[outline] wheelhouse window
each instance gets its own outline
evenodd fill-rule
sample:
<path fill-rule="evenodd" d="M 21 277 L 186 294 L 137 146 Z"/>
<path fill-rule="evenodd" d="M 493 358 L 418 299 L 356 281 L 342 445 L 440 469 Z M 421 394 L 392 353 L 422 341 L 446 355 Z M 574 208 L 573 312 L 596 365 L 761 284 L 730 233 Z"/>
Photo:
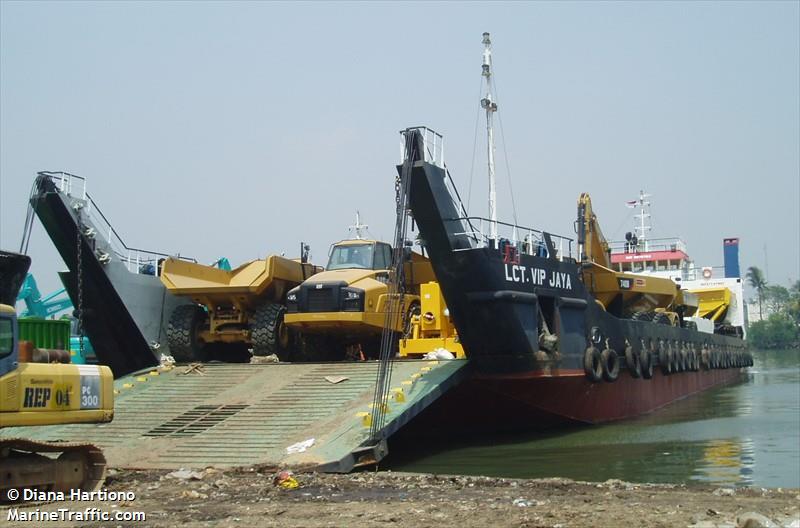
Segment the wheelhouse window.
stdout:
<path fill-rule="evenodd" d="M 334 246 L 328 263 L 327 270 L 348 269 L 373 269 L 374 253 L 374 244 L 348 244 Z"/>
<path fill-rule="evenodd" d="M 374 269 L 378 270 L 383 269 L 388 269 L 391 267 L 392 257 L 391 245 L 383 243 L 377 243 L 376 246 L 376 251 L 375 258 Z"/>

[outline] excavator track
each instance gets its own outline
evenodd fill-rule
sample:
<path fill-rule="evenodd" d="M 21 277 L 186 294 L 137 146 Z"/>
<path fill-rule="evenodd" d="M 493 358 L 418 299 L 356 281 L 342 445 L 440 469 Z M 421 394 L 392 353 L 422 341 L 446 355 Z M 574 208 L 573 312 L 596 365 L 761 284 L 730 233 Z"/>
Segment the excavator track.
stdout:
<path fill-rule="evenodd" d="M 95 491 L 104 482 L 107 464 L 102 450 L 95 445 L 84 443 L 52 442 L 43 442 L 17 438 L 0 439 L 0 503 L 18 502 L 24 499 L 23 489 L 35 489 L 41 492 L 57 492 L 68 493 L 75 488 L 84 491 Z M 9 497 L 9 490 L 18 490 L 17 498 Z M 47 456 L 57 454 L 57 457 Z"/>

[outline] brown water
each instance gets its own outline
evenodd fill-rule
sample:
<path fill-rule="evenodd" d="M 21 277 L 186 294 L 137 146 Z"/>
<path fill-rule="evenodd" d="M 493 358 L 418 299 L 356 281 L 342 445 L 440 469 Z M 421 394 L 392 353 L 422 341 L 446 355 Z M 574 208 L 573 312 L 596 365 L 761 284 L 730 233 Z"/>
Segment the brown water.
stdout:
<path fill-rule="evenodd" d="M 525 478 L 562 477 L 590 481 L 617 479 L 634 482 L 699 483 L 727 486 L 800 487 L 800 350 L 753 351 L 755 363 L 742 382 L 713 389 L 678 402 L 649 415 L 612 424 L 521 435 L 481 437 L 468 440 L 461 438 L 439 438 L 421 445 L 390 446 L 390 455 L 381 468 L 415 472 L 479 475 Z"/>

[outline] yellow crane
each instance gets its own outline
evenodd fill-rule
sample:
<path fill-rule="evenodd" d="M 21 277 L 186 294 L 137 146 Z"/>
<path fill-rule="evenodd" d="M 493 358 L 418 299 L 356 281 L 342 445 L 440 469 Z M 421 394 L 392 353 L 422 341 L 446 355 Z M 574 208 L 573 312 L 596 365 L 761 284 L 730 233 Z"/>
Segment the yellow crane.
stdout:
<path fill-rule="evenodd" d="M 582 193 L 578 200 L 576 228 L 578 241 L 578 251 L 584 283 L 604 309 L 619 317 L 632 317 L 643 314 L 651 314 L 654 321 L 668 324 L 677 325 L 679 321 L 678 311 L 687 316 L 693 314 L 697 307 L 697 298 L 690 293 L 682 290 L 670 279 L 631 273 L 618 272 L 612 269 L 609 246 L 601 230 L 588 193 Z"/>

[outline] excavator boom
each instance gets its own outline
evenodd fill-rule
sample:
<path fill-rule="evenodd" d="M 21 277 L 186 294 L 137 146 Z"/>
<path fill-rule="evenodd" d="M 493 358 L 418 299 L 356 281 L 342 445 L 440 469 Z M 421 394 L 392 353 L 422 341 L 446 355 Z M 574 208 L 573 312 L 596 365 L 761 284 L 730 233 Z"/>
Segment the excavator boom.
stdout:
<path fill-rule="evenodd" d="M 652 276 L 645 276 L 615 271 L 610 256 L 609 245 L 601 230 L 588 193 L 582 193 L 578 200 L 576 228 L 578 239 L 579 256 L 583 271 L 584 283 L 603 307 L 618 316 L 628 317 L 638 312 L 652 312 L 656 310 L 674 310 L 676 302 L 682 302 L 679 287 L 670 279 Z"/>
<path fill-rule="evenodd" d="M 592 207 L 592 203 L 589 194 L 584 192 L 579 198 L 578 203 L 577 234 L 578 233 L 579 254 L 582 262 L 592 262 L 607 268 L 612 268 L 609 245 L 602 232 Z"/>

